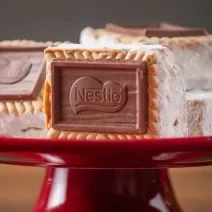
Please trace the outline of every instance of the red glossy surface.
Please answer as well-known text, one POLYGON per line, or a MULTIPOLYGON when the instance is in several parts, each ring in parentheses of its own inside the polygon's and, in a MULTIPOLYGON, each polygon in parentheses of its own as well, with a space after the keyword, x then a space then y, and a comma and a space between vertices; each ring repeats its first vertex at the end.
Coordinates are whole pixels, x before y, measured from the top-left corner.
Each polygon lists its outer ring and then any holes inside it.
POLYGON ((43 188, 37 204, 33 212, 109 212, 145 212, 181 212, 181 210, 175 201, 172 192, 165 170, 82 170, 62 168, 57 168, 48 170, 43 188))
POLYGON ((33 212, 104 212, 108 211, 115 212, 176 212, 181 212, 181 211, 175 200, 165 168, 171 167, 190 166, 208 165, 212 164, 212 137, 168 139, 125 141, 78 141, 35 139, 29 139, 5 138, 0 138, 0 162, 4 163, 20 165, 43 166, 49 167, 39 199, 33 212))
POLYGON ((212 137, 189 138, 169 139, 160 139, 116 141, 73 141, 48 139, 28 139, 8 138, 0 138, 0 162, 5 163, 9 163, 21 165, 28 165, 54 167, 92 168, 109 168, 107 169, 116 168, 154 168, 175 167, 186 166, 207 165, 212 163, 212 137))

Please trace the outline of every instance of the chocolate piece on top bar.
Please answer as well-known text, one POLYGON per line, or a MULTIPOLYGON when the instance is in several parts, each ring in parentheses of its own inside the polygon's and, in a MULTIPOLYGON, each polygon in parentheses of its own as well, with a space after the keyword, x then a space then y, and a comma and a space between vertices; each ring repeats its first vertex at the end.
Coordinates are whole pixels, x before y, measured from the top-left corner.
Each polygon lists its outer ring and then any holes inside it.
POLYGON ((108 32, 122 33, 127 35, 136 36, 156 37, 177 37, 196 36, 200 36, 207 35, 207 31, 205 29, 199 28, 187 28, 163 22, 155 24, 133 25, 120 25, 109 23, 105 25, 105 30, 110 31, 108 32))
POLYGON ((136 30, 143 29, 155 28, 168 29, 185 29, 185 27, 178 25, 171 24, 166 22, 155 22, 157 23, 141 24, 119 24, 109 23, 105 24, 105 28, 106 30, 110 30, 113 31, 111 30, 117 31, 117 30, 122 28, 122 29, 124 28, 129 30, 130 29, 138 29, 136 30))
POLYGON ((52 128, 59 130, 67 130, 71 129, 76 131, 99 132, 106 132, 139 133, 146 133, 147 129, 147 80, 146 63, 137 61, 107 61, 103 60, 93 61, 75 61, 57 60, 52 62, 51 76, 52 86, 52 128), (91 120, 96 124, 90 124, 91 120))
POLYGON ((35 100, 40 93, 45 79, 45 62, 44 58, 43 53, 45 46, 33 46, 35 47, 27 46, 0 46, 0 73, 1 77, 0 78, 0 100, 35 100))

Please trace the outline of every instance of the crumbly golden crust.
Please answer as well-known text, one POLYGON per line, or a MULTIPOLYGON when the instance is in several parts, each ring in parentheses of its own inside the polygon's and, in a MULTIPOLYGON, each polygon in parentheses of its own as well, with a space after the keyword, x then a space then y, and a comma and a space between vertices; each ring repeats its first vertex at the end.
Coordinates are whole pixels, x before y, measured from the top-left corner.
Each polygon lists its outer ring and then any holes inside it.
POLYGON ((5 47, 16 46, 28 46, 35 47, 40 46, 40 47, 44 46, 45 47, 52 46, 56 46, 62 43, 58 41, 56 42, 49 41, 45 42, 40 42, 32 40, 2 40, 4 41, 0 41, 0 45, 7 46, 5 47))
POLYGON ((9 114, 14 114, 21 115, 19 114, 30 112, 30 113, 37 112, 42 112, 43 110, 43 91, 42 89, 41 93, 37 99, 33 101, 1 101, 0 104, 0 113, 9 114))
POLYGON ((138 51, 119 50, 101 49, 102 50, 96 49, 89 50, 87 49, 74 49, 68 50, 57 48, 49 48, 45 50, 45 55, 47 63, 47 72, 44 91, 44 109, 46 117, 47 138, 72 139, 101 139, 114 140, 129 139, 152 138, 157 137, 159 134, 158 124, 159 120, 159 106, 158 99, 159 95, 158 86, 159 81, 158 78, 158 72, 156 64, 156 57, 154 53, 149 53, 138 51), (148 118, 148 129, 147 133, 143 135, 127 134, 94 133, 83 132, 61 131, 54 130, 51 126, 51 115, 50 111, 51 105, 51 98, 50 100, 51 92, 51 87, 50 66, 51 62, 56 58, 65 58, 70 60, 77 59, 88 59, 92 60, 103 59, 109 60, 112 59, 119 60, 117 59, 145 61, 147 63, 148 73, 148 90, 149 102, 148 109, 149 113, 148 118))

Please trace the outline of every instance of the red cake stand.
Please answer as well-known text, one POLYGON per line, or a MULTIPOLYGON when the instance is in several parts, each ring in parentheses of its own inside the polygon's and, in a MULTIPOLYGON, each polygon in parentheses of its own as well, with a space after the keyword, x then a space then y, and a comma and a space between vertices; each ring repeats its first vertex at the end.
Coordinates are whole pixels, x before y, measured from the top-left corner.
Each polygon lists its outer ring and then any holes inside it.
POLYGON ((174 167, 199 166, 212 164, 212 137, 169 139, 118 141, 78 141, 10 138, 2 137, 0 140, 0 163, 33 166, 41 166, 48 167, 41 192, 33 212, 182 212, 175 198, 167 173, 167 168, 174 167))

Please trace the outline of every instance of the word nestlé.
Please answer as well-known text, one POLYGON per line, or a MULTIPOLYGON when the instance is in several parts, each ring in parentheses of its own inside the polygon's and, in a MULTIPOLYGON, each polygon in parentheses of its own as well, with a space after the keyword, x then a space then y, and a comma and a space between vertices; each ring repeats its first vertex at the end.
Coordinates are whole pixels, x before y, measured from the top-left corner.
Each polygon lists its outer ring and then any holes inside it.
POLYGON ((79 111, 92 110, 111 113, 119 111, 124 105, 126 103, 127 97, 127 89, 125 85, 123 86, 117 83, 112 81, 108 81, 103 84, 99 81, 96 79, 92 77, 82 77, 77 80, 74 83, 71 88, 69 98, 72 109, 76 115, 79 111))

